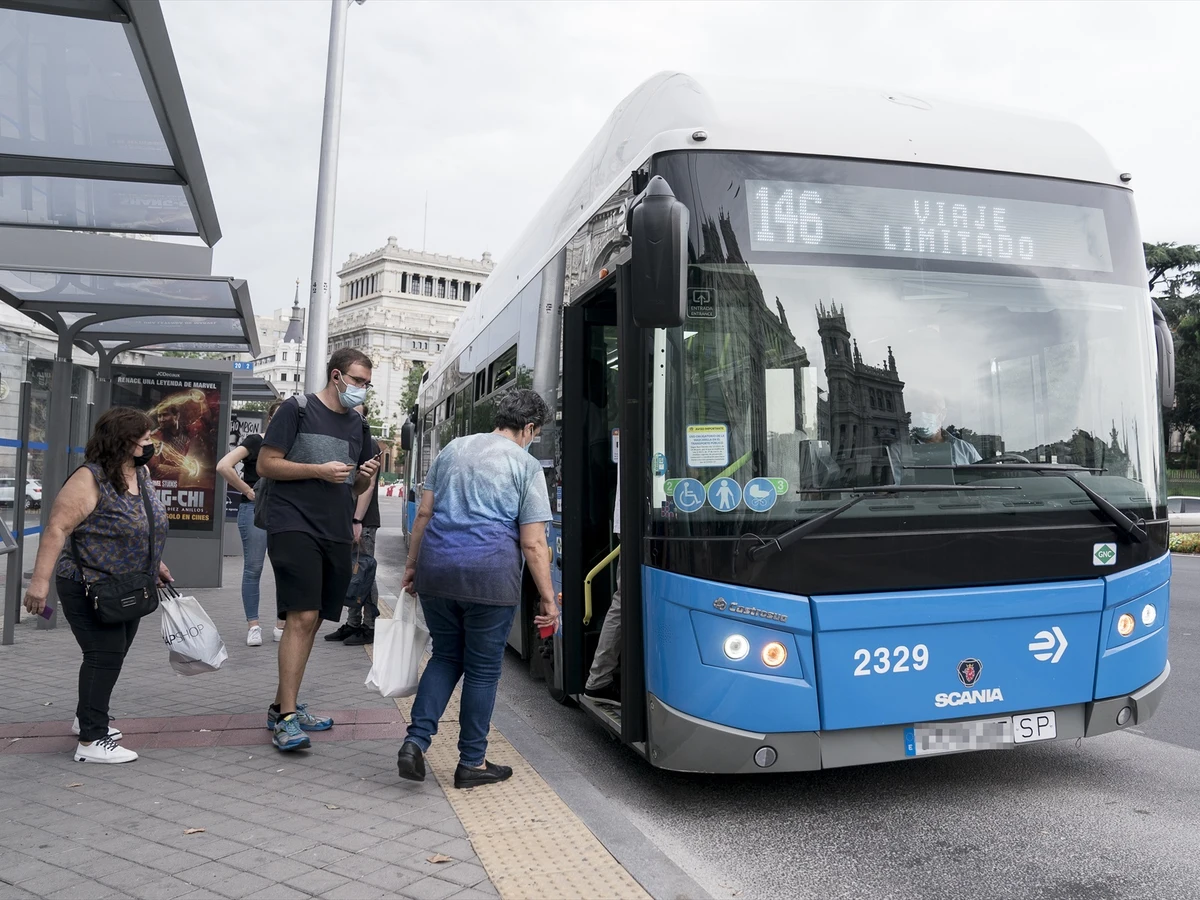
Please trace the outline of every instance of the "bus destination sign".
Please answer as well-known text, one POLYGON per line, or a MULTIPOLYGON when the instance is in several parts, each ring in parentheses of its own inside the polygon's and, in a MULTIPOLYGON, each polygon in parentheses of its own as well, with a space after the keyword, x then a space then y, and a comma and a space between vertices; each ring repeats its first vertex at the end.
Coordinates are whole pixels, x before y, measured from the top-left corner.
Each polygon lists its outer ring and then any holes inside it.
POLYGON ((955 260, 1030 267, 1112 272, 1112 262, 1102 209, 1044 202, 849 185, 746 180, 751 250, 955 260))

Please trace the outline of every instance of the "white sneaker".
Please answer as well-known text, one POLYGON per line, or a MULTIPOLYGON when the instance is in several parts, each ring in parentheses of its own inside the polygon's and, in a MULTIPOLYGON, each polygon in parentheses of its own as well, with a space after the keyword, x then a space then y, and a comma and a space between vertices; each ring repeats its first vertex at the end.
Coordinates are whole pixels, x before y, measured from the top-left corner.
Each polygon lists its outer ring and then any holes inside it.
POLYGON ((275 642, 280 642, 282 638, 283 634, 283 629, 277 626, 273 628, 273 637, 275 642))
POLYGON ((77 762, 83 762, 113 764, 132 762, 138 759, 138 754, 134 751, 122 747, 111 738, 105 738, 86 745, 82 743, 78 744, 74 757, 77 762))
MULTIPOLYGON (((123 737, 123 733, 117 728, 110 726, 108 730, 108 737, 115 741, 120 741, 123 737)), ((73 721, 71 730, 74 735, 80 735, 80 724, 77 716, 73 721)))
POLYGON ((261 627, 256 625, 249 628, 247 638, 247 646, 261 646, 263 642, 262 637, 262 631, 261 627))

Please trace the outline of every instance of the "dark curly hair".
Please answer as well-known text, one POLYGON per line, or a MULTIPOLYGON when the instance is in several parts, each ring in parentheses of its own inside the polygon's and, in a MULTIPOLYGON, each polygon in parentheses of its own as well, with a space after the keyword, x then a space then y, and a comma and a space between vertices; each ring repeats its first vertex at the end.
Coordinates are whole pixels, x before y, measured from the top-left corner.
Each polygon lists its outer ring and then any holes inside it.
POLYGON ((153 429, 154 424, 149 415, 142 411, 126 407, 112 407, 100 416, 85 449, 85 460, 102 468, 108 481, 120 495, 128 490, 122 466, 131 456, 131 446, 153 429))
POLYGON ((511 431, 520 431, 530 424, 538 428, 542 427, 548 415, 548 408, 539 394, 529 389, 520 389, 506 392, 496 400, 494 411, 494 428, 511 431))

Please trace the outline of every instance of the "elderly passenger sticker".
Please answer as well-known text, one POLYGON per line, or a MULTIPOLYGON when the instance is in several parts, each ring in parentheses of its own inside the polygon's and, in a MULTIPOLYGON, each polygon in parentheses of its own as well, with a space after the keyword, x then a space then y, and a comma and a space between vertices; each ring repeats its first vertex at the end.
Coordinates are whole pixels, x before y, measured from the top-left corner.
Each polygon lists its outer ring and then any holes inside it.
POLYGON ((1112 566, 1116 564, 1117 558, 1117 547, 1115 543, 1096 543, 1093 549, 1093 566, 1112 566))
POLYGON ((686 426, 687 465, 692 468, 724 467, 729 465, 728 440, 728 427, 723 424, 699 424, 686 426))

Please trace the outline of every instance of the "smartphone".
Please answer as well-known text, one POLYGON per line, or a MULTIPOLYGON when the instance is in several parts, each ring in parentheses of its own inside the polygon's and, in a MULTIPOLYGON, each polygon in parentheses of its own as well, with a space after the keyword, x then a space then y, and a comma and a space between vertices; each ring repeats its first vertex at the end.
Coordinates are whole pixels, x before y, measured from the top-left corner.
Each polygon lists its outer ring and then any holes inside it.
POLYGON ((38 614, 47 620, 50 620, 54 613, 54 609, 50 604, 46 604, 43 609, 43 610, 38 614))

